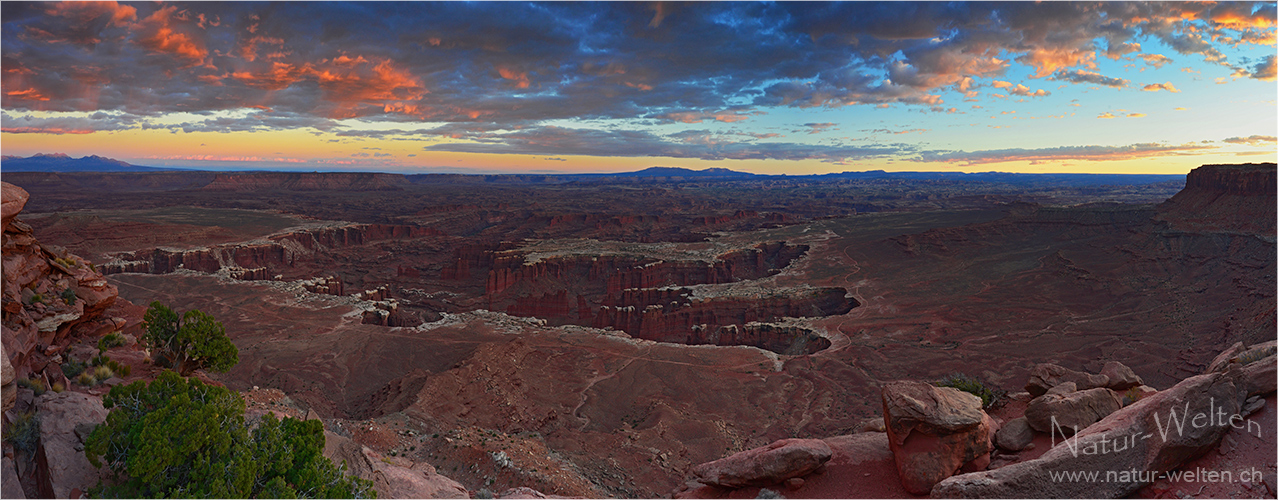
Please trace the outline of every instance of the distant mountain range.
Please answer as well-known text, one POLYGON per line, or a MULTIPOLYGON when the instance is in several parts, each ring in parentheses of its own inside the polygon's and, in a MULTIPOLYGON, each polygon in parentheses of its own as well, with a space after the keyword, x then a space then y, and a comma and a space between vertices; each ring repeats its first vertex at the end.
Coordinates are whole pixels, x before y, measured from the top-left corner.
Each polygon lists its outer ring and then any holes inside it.
POLYGON ((6 155, 0 158, 0 170, 11 172, 153 172, 171 170, 175 169, 150 167, 133 165, 123 161, 92 155, 79 158, 73 158, 66 154, 57 153, 53 154, 37 154, 30 157, 25 157, 6 155))
MULTIPOLYGON (((957 172, 888 172, 881 170, 808 175, 775 175, 755 174, 722 168, 694 169, 655 166, 633 172, 577 174, 416 174, 405 176, 409 182, 473 182, 477 181, 515 183, 610 182, 625 179, 640 183, 645 178, 663 178, 667 180, 705 181, 709 182, 787 179, 807 179, 815 181, 858 180, 884 180, 985 182, 1018 185, 1043 184, 1073 186, 1110 185, 1141 185, 1165 182, 1183 182, 1185 175, 1127 174, 1073 174, 1057 173, 1031 174, 996 172, 969 173, 957 172)), ((135 172, 190 171, 196 169, 152 167, 133 165, 123 161, 93 155, 76 159, 64 154, 37 154, 27 158, 6 155, 0 158, 0 170, 7 172, 135 172)))

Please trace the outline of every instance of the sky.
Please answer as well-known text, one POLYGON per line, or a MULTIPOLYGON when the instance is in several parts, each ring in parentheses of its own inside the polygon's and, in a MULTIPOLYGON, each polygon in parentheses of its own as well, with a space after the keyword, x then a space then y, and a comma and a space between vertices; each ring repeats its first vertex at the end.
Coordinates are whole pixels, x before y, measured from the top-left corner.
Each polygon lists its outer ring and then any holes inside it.
POLYGON ((891 2, 520 3, 238 2, 4 2, 0 6, 0 150, 5 155, 61 154, 107 156, 140 165, 227 169, 496 173, 620 172, 658 166, 796 175, 865 170, 922 171, 1182 174, 1201 164, 1275 161, 1278 156, 1275 3, 891 2))

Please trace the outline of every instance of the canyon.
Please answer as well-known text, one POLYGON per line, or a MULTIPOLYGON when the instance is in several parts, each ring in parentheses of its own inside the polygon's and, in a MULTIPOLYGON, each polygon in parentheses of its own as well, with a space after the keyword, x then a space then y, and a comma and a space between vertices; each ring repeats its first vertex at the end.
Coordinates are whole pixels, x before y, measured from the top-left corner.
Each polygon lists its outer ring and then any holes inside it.
MULTIPOLYGON (((1275 166, 1261 165, 1201 166, 1176 185, 1085 185, 956 180, 649 177, 644 179, 362 174, 201 173, 6 173, 5 180, 30 194, 13 223, 6 204, 5 352, 21 378, 55 379, 53 358, 82 352, 108 330, 138 335, 142 305, 157 300, 181 310, 199 309, 220 319, 239 349, 240 363, 229 372, 203 376, 239 391, 278 390, 275 404, 322 419, 326 429, 390 458, 429 465, 473 493, 528 487, 547 494, 594 497, 665 497, 687 488, 695 466, 787 438, 834 439, 882 418, 880 388, 893 380, 934 380, 960 371, 1015 393, 1039 362, 1096 373, 1109 361, 1121 360, 1149 385, 1163 390, 1203 372, 1224 347, 1272 341, 1275 329, 1275 166), (63 313, 22 296, 31 282, 33 293, 84 291, 78 316, 48 330, 34 325, 63 313)), ((793 498, 830 494, 815 483, 784 493, 793 498)), ((139 355, 132 381, 150 374, 139 355)))

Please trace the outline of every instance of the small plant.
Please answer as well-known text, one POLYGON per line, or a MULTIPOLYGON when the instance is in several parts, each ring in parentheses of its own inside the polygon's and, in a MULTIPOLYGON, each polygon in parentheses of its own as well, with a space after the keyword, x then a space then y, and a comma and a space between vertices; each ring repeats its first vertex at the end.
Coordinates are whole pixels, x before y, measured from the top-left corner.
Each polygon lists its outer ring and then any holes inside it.
POLYGON ((84 386, 92 386, 96 385, 97 381, 90 372, 84 372, 77 377, 76 382, 84 386))
POLYGON ((975 395, 981 399, 982 403, 982 408, 988 409, 1001 399, 1004 391, 993 391, 978 380, 965 374, 959 373, 953 373, 942 378, 936 385, 940 387, 948 387, 960 390, 975 395))
POLYGON ((30 299, 30 304, 44 303, 44 298, 42 294, 38 293, 32 295, 30 299))
POLYGON ((47 389, 43 381, 39 379, 22 378, 17 380, 16 382, 18 386, 30 389, 38 396, 45 393, 47 389))
POLYGON ((124 337, 118 332, 111 332, 99 339, 98 346, 100 353, 102 353, 109 349, 125 345, 126 341, 124 337))
POLYGON ((755 498, 758 499, 784 499, 785 497, 778 492, 774 490, 767 488, 762 488, 758 493, 755 498))
POLYGON ((90 359, 90 365, 96 367, 105 365, 111 361, 109 357, 104 354, 100 354, 100 355, 90 359))
POLYGON ((74 378, 81 374, 86 368, 88 366, 84 363, 68 357, 68 360, 60 365, 64 375, 69 378, 74 378))
POLYGON ((5 426, 4 433, 4 440, 9 441, 16 449, 30 454, 34 452, 38 443, 40 435, 40 419, 37 413, 33 411, 17 413, 12 424, 5 426))
POLYGON ((492 499, 496 497, 493 492, 486 488, 482 488, 475 493, 473 498, 478 499, 492 499))
POLYGON ((60 382, 53 382, 51 386, 51 390, 56 393, 61 393, 65 390, 65 386, 60 382))
POLYGON ((106 366, 99 366, 94 369, 93 373, 93 377, 98 381, 104 381, 114 376, 114 372, 110 367, 106 366))
POLYGON ((77 299, 77 293, 72 289, 68 288, 61 293, 60 296, 64 302, 65 302, 69 305, 74 305, 77 299))
POLYGON ((59 257, 54 259, 55 262, 66 268, 76 268, 80 266, 76 261, 69 258, 63 258, 59 257))

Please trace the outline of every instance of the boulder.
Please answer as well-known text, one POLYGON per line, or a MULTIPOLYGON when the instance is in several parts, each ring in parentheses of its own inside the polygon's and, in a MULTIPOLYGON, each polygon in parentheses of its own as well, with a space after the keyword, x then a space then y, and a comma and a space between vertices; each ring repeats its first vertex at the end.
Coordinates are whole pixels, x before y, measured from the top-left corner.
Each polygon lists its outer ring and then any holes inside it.
POLYGON ((1001 449, 1012 452, 1016 452, 1021 451, 1029 447, 1033 439, 1033 430, 1029 425, 1026 417, 1020 417, 1012 420, 1003 425, 995 434, 995 444, 1001 449))
POLYGON ((1189 378, 1169 389, 1153 394, 1112 414, 1067 440, 1059 441, 1039 458, 1006 466, 998 469, 952 477, 937 484, 931 492, 933 497, 954 498, 1122 498, 1147 483, 1149 475, 1141 472, 1173 470, 1183 463, 1212 449, 1230 427, 1229 417, 1239 413, 1243 393, 1234 376, 1221 373, 1210 373, 1189 378), (1098 480, 1060 481, 1060 475, 1081 472, 1099 473, 1098 480), (1200 425, 1193 425, 1196 417, 1200 425))
POLYGON ((910 493, 925 494, 937 483, 970 464, 969 469, 978 469, 988 462, 995 422, 981 409, 981 400, 974 395, 956 389, 934 386, 925 382, 902 381, 887 384, 883 387, 882 396, 889 443, 903 487, 910 493))
POLYGON ((697 480, 705 484, 735 488, 750 486, 764 486, 779 483, 791 478, 807 475, 817 469, 831 458, 833 452, 824 441, 816 439, 782 439, 766 446, 740 452, 724 458, 695 466, 692 471, 697 480))
POLYGON ((1032 396, 1040 396, 1044 394, 1051 388, 1065 382, 1074 382, 1079 390, 1083 390, 1106 386, 1108 382, 1108 377, 1072 370, 1053 364, 1040 364, 1031 369, 1029 380, 1025 388, 1032 396))
POLYGON ((1121 396, 1109 389, 1101 387, 1064 394, 1048 393, 1031 400, 1026 409, 1024 415, 1030 427, 1037 431, 1047 433, 1055 432, 1071 435, 1097 422, 1123 407, 1121 396))
POLYGON ((40 495, 50 498, 70 498, 73 490, 86 491, 97 484, 101 479, 109 476, 108 470, 93 467, 84 455, 84 443, 76 428, 85 424, 95 426, 105 421, 107 413, 99 397, 69 391, 61 393, 48 392, 36 398, 35 403, 40 420, 41 436, 36 458, 38 470, 40 495))
POLYGON ((1108 378, 1108 382, 1104 387, 1117 391, 1123 391, 1135 387, 1143 385, 1143 380, 1135 374, 1133 370, 1122 363, 1117 361, 1110 361, 1105 364, 1100 373, 1100 375, 1108 378))
POLYGON ((0 223, 3 227, 3 231, 9 231, 11 224, 15 218, 21 211, 29 199, 29 194, 22 188, 6 182, 0 182, 0 223))
POLYGON ((497 495, 496 498, 505 499, 543 499, 548 497, 546 495, 532 488, 526 487, 517 487, 508 489, 497 495))

